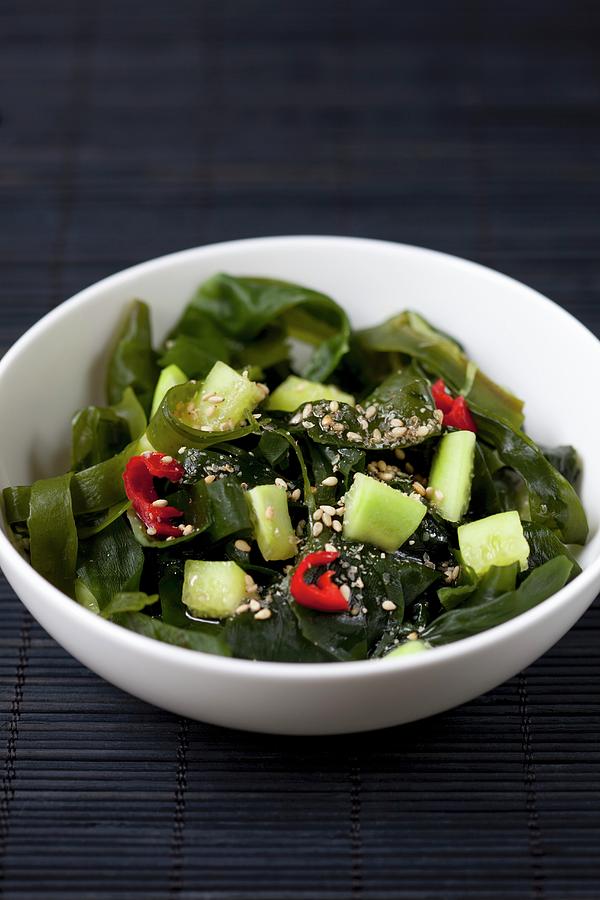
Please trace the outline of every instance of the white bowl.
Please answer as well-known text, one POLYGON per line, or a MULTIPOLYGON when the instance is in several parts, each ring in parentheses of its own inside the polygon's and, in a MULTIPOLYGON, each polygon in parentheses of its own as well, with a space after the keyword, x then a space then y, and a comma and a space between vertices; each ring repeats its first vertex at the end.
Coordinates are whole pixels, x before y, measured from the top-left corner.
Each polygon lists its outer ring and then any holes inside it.
POLYGON ((600 539, 597 528, 600 505, 599 429, 595 415, 600 371, 600 343, 579 322, 549 300, 512 279, 472 263, 424 249, 369 240, 331 237, 286 237, 238 241, 188 250, 139 265, 99 282, 57 308, 27 332, 0 361, 0 486, 28 482, 66 469, 70 416, 81 405, 102 401, 102 369, 107 349, 125 305, 136 295, 151 303, 156 341, 161 340, 199 283, 217 271, 280 277, 329 293, 347 309, 355 326, 371 324, 405 308, 414 308, 460 338, 487 373, 526 399, 527 427, 535 438, 547 444, 574 443, 584 461, 583 500, 590 519, 591 537, 581 556, 584 573, 551 598, 518 618, 476 636, 407 659, 326 664, 285 664, 221 658, 166 645, 125 630, 90 613, 50 585, 15 551, 4 533, 0 533, 0 563, 11 585, 42 626, 77 659, 117 686, 156 705, 187 716, 230 727, 284 734, 327 734, 367 730, 411 721, 443 711, 489 690, 531 663, 566 633, 593 600, 600 586, 600 539))

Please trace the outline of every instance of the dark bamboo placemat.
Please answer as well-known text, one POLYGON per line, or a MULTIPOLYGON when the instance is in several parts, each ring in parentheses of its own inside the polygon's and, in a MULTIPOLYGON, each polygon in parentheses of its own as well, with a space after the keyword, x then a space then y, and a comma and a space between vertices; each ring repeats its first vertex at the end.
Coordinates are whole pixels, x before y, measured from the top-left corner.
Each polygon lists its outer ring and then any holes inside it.
MULTIPOLYGON (((0 354, 38 317, 75 291, 116 269, 181 247, 262 233, 353 233, 428 245, 490 264, 548 293, 600 334, 600 85, 598 5, 591 2, 403 3, 392 0, 284 3, 261 0, 83 3, 4 0, 0 14, 0 354)), ((464 707, 424 722, 375 734, 329 739, 289 739, 236 733, 175 718, 119 692, 79 665, 43 633, 2 581, 0 591, 0 895, 7 900, 155 900, 231 900, 509 898, 596 900, 600 895, 600 609, 597 605, 546 657, 507 684, 464 707)))

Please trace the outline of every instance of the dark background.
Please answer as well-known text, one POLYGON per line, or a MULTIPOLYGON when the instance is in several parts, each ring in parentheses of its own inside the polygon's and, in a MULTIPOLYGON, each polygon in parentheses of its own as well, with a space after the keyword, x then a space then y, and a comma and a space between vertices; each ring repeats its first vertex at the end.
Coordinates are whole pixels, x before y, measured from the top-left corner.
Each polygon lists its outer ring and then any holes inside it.
MULTIPOLYGON (((0 9, 0 353, 45 312, 79 289, 122 267, 184 247, 245 236, 294 233, 356 234, 426 245, 490 264, 548 293, 599 333, 600 147, 600 14, 597 2, 354 2, 235 0, 157 3, 125 0, 30 2, 3 0, 0 9)), ((600 671, 598 606, 539 663, 490 694, 433 720, 370 735, 309 739, 246 735, 176 718, 128 697, 84 669, 43 633, 2 581, 0 588, 0 895, 7 900, 116 900, 166 898, 217 900, 512 898, 595 900, 600 896, 600 671)))

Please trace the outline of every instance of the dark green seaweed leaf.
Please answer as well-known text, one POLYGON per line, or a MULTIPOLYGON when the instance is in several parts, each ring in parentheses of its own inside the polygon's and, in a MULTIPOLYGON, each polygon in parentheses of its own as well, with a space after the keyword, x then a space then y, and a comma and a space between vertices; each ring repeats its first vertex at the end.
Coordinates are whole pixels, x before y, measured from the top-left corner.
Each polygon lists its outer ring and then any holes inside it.
POLYGON ((107 379, 107 393, 109 404, 114 405, 119 403, 126 388, 131 387, 135 393, 146 415, 150 412, 154 389, 159 372, 152 346, 152 336, 149 310, 146 304, 136 299, 130 307, 108 364, 107 379))
POLYGON ((554 468, 558 470, 563 477, 574 487, 578 484, 581 473, 581 462, 578 454, 574 447, 569 445, 562 445, 555 447, 540 446, 541 451, 554 468))
POLYGON ((542 565, 549 560, 558 556, 564 556, 573 564, 569 580, 571 580, 581 573, 581 567, 569 549, 559 540, 557 536, 546 527, 523 521, 523 530, 530 547, 529 567, 534 568, 542 565))
POLYGON ((568 581, 573 564, 563 555, 550 560, 530 573, 518 588, 475 606, 459 607, 443 614, 433 621, 423 632, 421 637, 434 645, 449 643, 481 632, 507 621, 539 604, 562 588, 568 581))
POLYGON ((114 615, 114 621, 123 627, 142 635, 170 644, 188 649, 216 655, 227 656, 231 655, 230 649, 224 637, 222 627, 216 624, 209 624, 197 623, 195 628, 184 629, 167 624, 159 619, 137 612, 130 612, 114 615))
POLYGON ((78 542, 70 490, 72 475, 68 474, 38 481, 31 486, 29 512, 27 523, 30 542, 30 558, 33 568, 56 587, 69 595, 73 595, 78 542))
POLYGON ((80 542, 77 563, 77 575, 97 600, 100 610, 104 609, 115 594, 122 592, 138 592, 144 561, 144 551, 135 539, 125 518, 119 518, 108 527, 90 539, 80 542))
POLYGON ((158 594, 151 595, 141 592, 117 592, 111 599, 101 612, 102 617, 107 618, 111 618, 118 614, 133 612, 138 612, 145 608, 154 604, 158 601, 158 594))

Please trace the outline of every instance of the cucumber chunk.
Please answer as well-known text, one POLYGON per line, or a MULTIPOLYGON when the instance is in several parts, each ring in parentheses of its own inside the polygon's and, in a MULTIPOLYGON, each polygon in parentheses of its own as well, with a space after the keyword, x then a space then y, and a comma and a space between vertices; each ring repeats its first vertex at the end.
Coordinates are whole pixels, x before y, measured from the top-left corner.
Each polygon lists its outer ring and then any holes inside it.
POLYGON ((336 400, 354 406, 356 401, 353 396, 342 391, 334 385, 311 381, 290 375, 274 390, 266 404, 265 408, 291 412, 295 411, 300 405, 320 400, 336 400))
POLYGON ((207 561, 187 560, 185 564, 182 601, 195 615, 208 618, 222 618, 232 615, 245 598, 247 593, 245 573, 234 561, 207 561))
POLYGON ((412 535, 426 514, 426 507, 420 501, 368 476, 358 473, 355 478, 352 486, 345 496, 345 511, 343 523, 343 536, 345 540, 368 542, 388 552, 394 552, 412 535))
POLYGON ((430 645, 422 640, 414 639, 416 640, 408 640, 383 656, 384 659, 397 658, 408 656, 430 649, 430 645))
POLYGON ((151 417, 155 414, 168 391, 173 387, 187 382, 188 378, 182 370, 175 364, 171 364, 162 370, 156 385, 153 398, 151 410, 151 417))
POLYGON ((265 560, 282 560, 287 559, 295 555, 297 542, 289 514, 287 496, 284 489, 272 484, 258 486, 248 491, 246 495, 254 528, 255 535, 261 554, 265 560))
POLYGON ((265 398, 268 392, 265 387, 249 380, 246 374, 242 375, 223 362, 217 361, 209 373, 195 399, 195 409, 189 413, 190 423, 195 427, 210 426, 213 431, 232 430, 248 418, 253 409, 265 398))
POLYGON ((518 512, 513 510, 497 514, 460 526, 457 531, 460 552, 464 563, 472 568, 478 576, 485 574, 491 566, 506 566, 518 561, 522 571, 526 569, 530 551, 530 547, 524 535, 522 524, 518 512))
POLYGON ((439 442, 430 472, 428 485, 432 490, 431 505, 435 507, 442 518, 450 522, 457 523, 462 519, 467 510, 470 500, 476 438, 473 432, 464 430, 445 434, 439 442))

